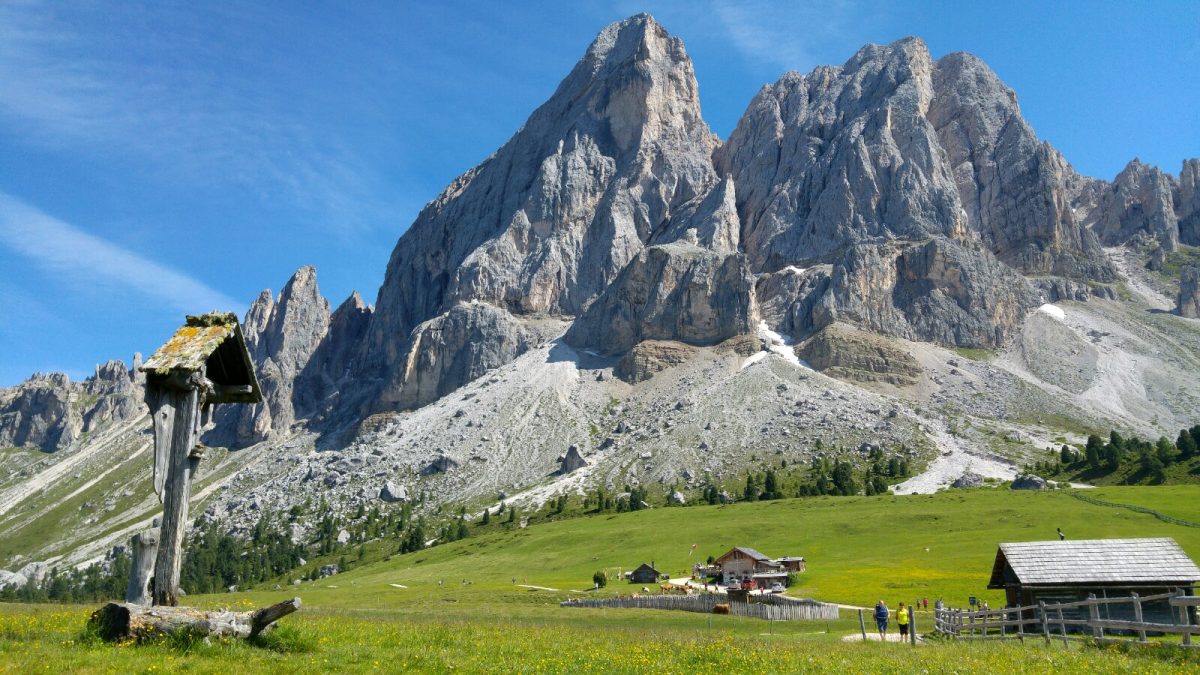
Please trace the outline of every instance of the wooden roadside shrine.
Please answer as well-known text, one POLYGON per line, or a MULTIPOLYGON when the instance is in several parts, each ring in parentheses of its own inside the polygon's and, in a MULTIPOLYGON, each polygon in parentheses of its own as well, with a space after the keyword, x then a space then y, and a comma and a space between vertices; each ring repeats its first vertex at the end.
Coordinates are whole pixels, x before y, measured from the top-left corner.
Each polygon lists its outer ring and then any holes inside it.
POLYGON ((111 603, 93 614, 93 621, 106 639, 140 638, 187 629, 209 634, 253 637, 276 620, 299 609, 299 597, 255 612, 206 611, 177 607, 183 540, 187 525, 192 482, 205 449, 199 437, 211 420, 215 403, 261 403, 262 395, 237 317, 231 313, 211 313, 199 316, 186 316, 186 323, 140 367, 146 375, 146 399, 153 421, 154 452, 153 469, 154 489, 164 507, 159 527, 134 535, 132 569, 124 603, 111 603))

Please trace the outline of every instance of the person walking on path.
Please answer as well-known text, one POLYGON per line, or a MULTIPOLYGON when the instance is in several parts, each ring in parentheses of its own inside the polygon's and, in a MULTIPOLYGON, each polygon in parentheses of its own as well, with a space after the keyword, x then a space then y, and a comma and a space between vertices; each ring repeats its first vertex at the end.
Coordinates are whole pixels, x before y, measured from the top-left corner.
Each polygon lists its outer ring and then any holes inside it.
POLYGON ((882 598, 877 604, 874 611, 874 615, 881 641, 886 639, 886 635, 888 627, 889 611, 882 598))
POLYGON ((909 616, 903 602, 898 603, 897 616, 897 623, 901 640, 903 642, 908 634, 909 616))

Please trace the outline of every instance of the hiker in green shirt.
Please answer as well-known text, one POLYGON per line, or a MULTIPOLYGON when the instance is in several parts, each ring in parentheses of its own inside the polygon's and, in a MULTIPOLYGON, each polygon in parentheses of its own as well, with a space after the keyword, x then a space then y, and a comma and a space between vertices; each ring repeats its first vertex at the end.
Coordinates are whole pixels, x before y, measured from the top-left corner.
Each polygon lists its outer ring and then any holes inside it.
POLYGON ((909 616, 908 611, 905 607, 904 603, 900 602, 898 606, 896 619, 899 631, 902 642, 908 634, 909 616))

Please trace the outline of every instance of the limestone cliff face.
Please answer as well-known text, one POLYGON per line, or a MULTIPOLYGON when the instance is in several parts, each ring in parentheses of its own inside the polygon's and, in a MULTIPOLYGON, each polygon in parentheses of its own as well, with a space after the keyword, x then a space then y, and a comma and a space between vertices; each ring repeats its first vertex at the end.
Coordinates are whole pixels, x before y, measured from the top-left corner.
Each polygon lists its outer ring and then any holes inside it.
MULTIPOLYGON (((702 119, 693 68, 680 40, 672 37, 650 17, 641 15, 605 28, 549 100, 536 110, 512 139, 479 166, 462 175, 425 208, 393 252, 358 366, 359 371, 381 373, 382 381, 374 408, 393 408, 428 402, 428 394, 462 385, 461 375, 504 362, 486 360, 511 354, 508 349, 478 351, 475 366, 441 371, 445 385, 413 380, 409 364, 431 362, 435 353, 461 352, 465 345, 440 344, 437 332, 415 330, 466 302, 478 301, 492 307, 447 317, 463 335, 514 323, 503 316, 575 315, 605 289, 677 211, 689 208, 718 181, 709 158, 718 142, 702 119), (474 327, 460 323, 475 319, 488 322, 474 327)), ((516 330, 497 339, 518 349, 523 341, 516 330)))
POLYGON ((1024 280, 1006 262, 1026 272, 1109 276, 1097 243, 1070 214, 1068 183, 1075 175, 1049 147, 1038 143, 1017 110, 1015 97, 977 60, 956 54, 935 63, 920 40, 908 39, 886 46, 867 46, 840 68, 823 67, 803 76, 791 72, 759 93, 716 159, 719 170, 733 176, 744 251, 755 273, 833 264, 831 276, 780 277, 759 285, 758 302, 779 327, 796 332, 817 330, 839 320, 897 336, 962 345, 998 345, 1011 336, 1036 298, 1024 280))
POLYGON ((1200 246, 1200 159, 1189 159, 1184 162, 1179 179, 1174 206, 1174 210, 1179 220, 1179 238, 1181 243, 1193 246, 1200 246))
POLYGON ((334 311, 329 320, 328 329, 297 378, 293 394, 293 401, 297 416, 321 421, 327 412, 339 406, 344 399, 354 399, 363 389, 351 369, 353 360, 365 337, 374 309, 366 304, 356 290, 334 311))
POLYGON ((937 132, 938 141, 958 187, 959 199, 971 225, 998 259, 1026 273, 1059 275, 1072 278, 1111 281, 1115 274, 1104 259, 1098 243, 1074 212, 1073 200, 1084 181, 1052 146, 1039 140, 1020 114, 1016 96, 980 59, 969 54, 955 52, 937 61, 933 70, 931 103, 926 116, 937 132))
MULTIPOLYGON (((233 425, 236 444, 244 445, 259 442, 275 431, 287 432, 296 420, 296 408, 293 397, 298 379, 329 328, 330 320, 329 304, 319 291, 315 269, 309 265, 301 268, 290 278, 274 302, 269 290, 264 290, 248 310, 243 325, 243 330, 265 400, 257 405, 229 407, 218 419, 218 425, 225 429, 233 425)), ((227 441, 228 434, 217 434, 227 441)))
POLYGON ((721 254, 687 241, 651 246, 640 254, 572 326, 564 338, 573 346, 608 354, 622 354, 643 340, 672 340, 695 345, 711 345, 752 330, 754 280, 742 255, 721 254))
POLYGON ((1177 250, 1180 241, 1179 221, 1174 210, 1175 187, 1173 179, 1156 167, 1144 164, 1135 159, 1127 165, 1108 188, 1101 193, 1092 227, 1101 240, 1108 245, 1120 245, 1140 233, 1150 236, 1166 252, 1177 250))
POLYGON ((1180 315, 1189 318, 1200 318, 1200 266, 1194 265, 1189 265, 1184 267, 1181 273, 1180 289, 1177 310, 1180 315))
POLYGON ((122 361, 113 360, 97 366, 94 375, 82 382, 73 382, 63 373, 36 374, 16 387, 0 390, 0 447, 34 447, 49 453, 67 448, 85 433, 97 431, 107 425, 132 421, 146 414, 142 392, 144 380, 136 371, 141 359, 140 354, 134 356, 134 369, 128 369, 122 361))
POLYGON ((964 241, 969 235, 967 218, 960 204, 954 176, 939 146, 936 130, 926 117, 933 98, 932 82, 934 66, 923 43, 910 38, 887 46, 867 46, 841 67, 821 67, 806 75, 790 73, 759 91, 716 160, 720 173, 732 175, 737 188, 737 208, 742 224, 742 245, 754 271, 775 271, 785 266, 829 261, 855 242, 879 238, 943 236, 964 241))

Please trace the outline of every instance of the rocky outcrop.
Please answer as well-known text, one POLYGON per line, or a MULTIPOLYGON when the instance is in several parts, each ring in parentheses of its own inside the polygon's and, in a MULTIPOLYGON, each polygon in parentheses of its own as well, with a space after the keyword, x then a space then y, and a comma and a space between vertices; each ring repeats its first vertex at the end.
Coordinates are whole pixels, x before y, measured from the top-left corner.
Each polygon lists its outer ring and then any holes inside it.
MULTIPOLYGON (((647 15, 640 15, 605 28, 551 98, 536 110, 517 134, 485 162, 460 177, 423 210, 392 253, 359 369, 383 375, 374 408, 406 407, 427 399, 405 391, 409 362, 431 360, 412 350, 456 351, 415 329, 469 301, 485 302, 503 315, 576 314, 605 289, 657 230, 665 229, 675 213, 699 198, 718 182, 709 157, 718 142, 702 119, 693 69, 681 43, 647 15)), ((453 389, 466 381, 453 377, 473 370, 444 369, 437 383, 423 377, 419 385, 424 391, 453 389)), ((483 313, 478 317, 493 322, 496 313, 483 313)))
POLYGON ((696 348, 679 342, 669 341, 645 341, 634 346, 620 359, 614 369, 614 375, 628 383, 635 383, 649 379, 655 374, 673 366, 681 364, 691 358, 696 352, 696 348))
POLYGON ((443 454, 437 456, 424 467, 420 473, 424 476, 429 476, 441 473, 446 473, 459 466, 459 462, 448 455, 443 454))
POLYGON ((587 462, 580 453, 577 445, 571 445, 565 454, 559 458, 559 474, 564 475, 570 473, 587 466, 587 462))
POLYGON ((483 302, 471 302, 457 305, 447 312, 417 327, 400 379, 400 396, 396 403, 402 407, 416 407, 440 398, 491 369, 508 362, 528 349, 534 338, 524 324, 505 310, 483 302))
POLYGON ((923 373, 921 366, 911 355, 885 338, 842 324, 832 324, 796 347, 797 355, 815 369, 831 377, 860 383, 883 382, 902 387, 916 385, 923 373))
POLYGON ((963 473, 960 477, 954 480, 951 484, 951 488, 961 489, 974 488, 984 486, 984 478, 979 474, 967 471, 963 473))
POLYGON ((264 290, 248 310, 243 325, 243 331, 263 394, 264 402, 250 406, 236 406, 223 411, 222 426, 229 427, 228 417, 234 417, 235 441, 237 445, 248 445, 262 441, 275 431, 288 432, 296 418, 293 396, 296 382, 329 329, 330 320, 329 304, 320 293, 315 269, 310 266, 299 268, 280 291, 277 302, 273 301, 270 290, 264 290))
POLYGON ((366 304, 356 290, 330 316, 328 329, 299 375, 294 388, 293 400, 297 416, 307 418, 319 424, 328 412, 344 405, 344 399, 358 400, 364 391, 359 380, 369 375, 353 372, 353 361, 365 337, 374 310, 366 304))
POLYGON ((82 431, 82 419, 77 408, 71 405, 73 400, 77 400, 78 394, 67 376, 61 373, 36 374, 13 390, 8 390, 0 410, 0 446, 9 447, 33 446, 50 452, 68 446, 82 431))
MULTIPOLYGON (((146 413, 142 398, 143 378, 116 359, 96 367, 94 375, 82 382, 73 382, 63 373, 36 374, 16 387, 0 390, 0 447, 36 447, 48 453, 66 448, 86 433, 94 432, 107 425, 133 420, 146 413)), ((135 355, 134 364, 140 365, 140 355, 135 355)))
POLYGON ((1049 489, 1049 485, 1045 479, 1035 475, 1021 475, 1012 481, 1011 490, 1028 490, 1037 491, 1049 489))
POLYGON ((887 46, 867 46, 840 68, 823 67, 803 76, 792 72, 758 93, 726 145, 715 154, 718 170, 733 176, 744 250, 753 271, 774 273, 761 287, 759 300, 770 323, 793 333, 817 330, 838 320, 904 338, 974 346, 999 345, 1010 337, 1033 302, 1033 292, 1008 263, 1028 272, 1110 277, 1096 242, 1071 215, 1068 185, 1078 176, 1021 121, 1014 96, 977 60, 956 54, 935 63, 920 40, 906 39, 887 46), (828 281, 820 275, 776 280, 774 272, 833 264, 828 281))
POLYGON ((572 326, 564 338, 574 347, 590 349, 607 354, 622 354, 644 340, 672 340, 695 345, 711 345, 751 331, 753 280, 741 255, 723 255, 691 243, 677 242, 649 247, 638 256, 572 326))
POLYGON ((1098 237, 1107 245, 1120 245, 1139 235, 1148 236, 1167 252, 1176 251, 1180 242, 1179 222, 1174 209, 1174 187, 1172 178, 1156 167, 1144 164, 1136 159, 1132 160, 1101 195, 1092 226, 1098 237))
POLYGON ((1200 265, 1188 265, 1183 268, 1181 273, 1180 288, 1177 311, 1181 316, 1189 318, 1200 318, 1200 265))
POLYGON ((1054 148, 1039 139, 1021 116, 1016 95, 979 59, 971 54, 953 53, 938 60, 933 69, 927 118, 936 130, 938 143, 946 158, 970 226, 979 233, 989 250, 1004 262, 1024 272, 1103 281, 1113 281, 1114 275, 1093 235, 1076 216, 1072 201, 1084 182, 1054 148))
POLYGON ((399 485, 391 481, 386 481, 380 491, 380 499, 385 502, 389 503, 407 501, 408 497, 407 489, 403 485, 399 485))
POLYGON ((1038 299, 1025 280, 985 251, 964 247, 943 237, 916 244, 861 245, 853 247, 834 268, 828 292, 815 303, 809 325, 800 327, 816 330, 840 320, 877 332, 911 340, 974 347, 991 347, 1004 344, 1018 329, 1026 313, 1036 305, 1038 299))
POLYGON ((1184 161, 1179 180, 1174 206, 1174 210, 1179 220, 1179 238, 1181 243, 1193 246, 1200 246, 1200 159, 1189 159, 1184 161))
POLYGON ((877 238, 945 236, 962 239, 969 233, 953 175, 938 149, 936 131, 925 116, 932 97, 933 64, 923 43, 912 38, 889 45, 865 47, 842 67, 821 67, 806 75, 790 73, 759 91, 727 142, 715 155, 719 172, 731 175, 737 187, 737 207, 743 228, 741 242, 755 272, 830 261, 850 244, 877 238))

